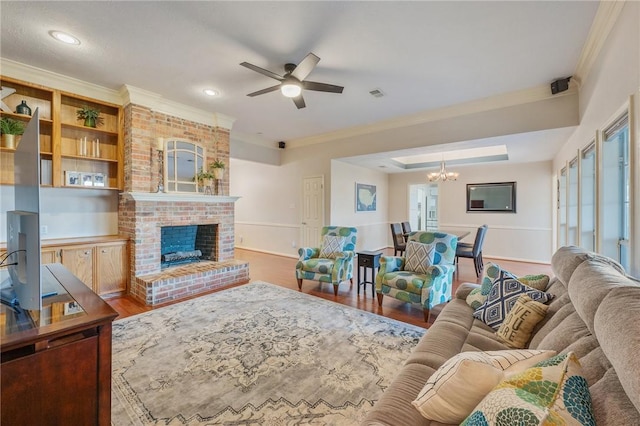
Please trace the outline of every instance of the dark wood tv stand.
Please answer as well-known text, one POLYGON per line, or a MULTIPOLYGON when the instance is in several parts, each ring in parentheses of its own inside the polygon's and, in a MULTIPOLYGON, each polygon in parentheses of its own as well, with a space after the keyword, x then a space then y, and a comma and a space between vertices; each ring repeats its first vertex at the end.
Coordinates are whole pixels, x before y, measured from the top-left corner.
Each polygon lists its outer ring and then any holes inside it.
MULTIPOLYGON (((33 327, 22 331, 8 331, 6 306, 2 308, 4 312, 0 344, 1 360, 0 391, 1 395, 0 424, 13 425, 40 425, 57 424, 80 425, 109 425, 111 420, 111 357, 112 323, 118 313, 60 264, 52 264, 45 266, 66 291, 50 298, 48 311, 51 319, 43 321, 37 312, 33 315, 35 323, 33 327), (80 304, 85 313, 73 313, 73 307, 80 304)), ((43 309, 40 313, 44 316, 47 311, 43 309)))

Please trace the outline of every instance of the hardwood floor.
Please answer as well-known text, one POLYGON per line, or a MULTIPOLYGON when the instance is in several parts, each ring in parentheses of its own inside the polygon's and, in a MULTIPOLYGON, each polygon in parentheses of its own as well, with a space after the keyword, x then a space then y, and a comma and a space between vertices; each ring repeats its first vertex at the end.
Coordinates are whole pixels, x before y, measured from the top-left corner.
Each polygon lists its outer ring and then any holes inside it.
MULTIPOLYGON (((363 287, 357 292, 356 276, 353 285, 345 283, 340 285, 338 295, 334 297, 333 286, 329 284, 310 281, 303 281, 302 292, 318 297, 422 327, 429 327, 424 321, 422 310, 389 297, 384 297, 383 306, 379 307, 376 298, 371 293, 371 285, 366 285, 366 295, 363 287)), ((264 281, 298 291, 295 275, 295 266, 297 259, 240 249, 235 249, 235 257, 249 262, 251 281, 264 281)), ((153 307, 145 306, 128 296, 124 296, 106 300, 120 314, 118 318, 123 318, 153 309, 157 309, 165 305, 153 307)), ((552 274, 550 265, 500 260, 493 261, 516 275, 537 274, 552 274)), ((455 275, 453 289, 454 293, 462 282, 478 282, 475 272, 472 259, 460 259, 459 266, 459 272, 455 275)), ((432 309, 431 321, 435 320, 439 308, 432 309)), ((387 249, 384 254, 393 255, 393 249, 387 249)), ((492 260, 485 257, 485 264, 492 260)))

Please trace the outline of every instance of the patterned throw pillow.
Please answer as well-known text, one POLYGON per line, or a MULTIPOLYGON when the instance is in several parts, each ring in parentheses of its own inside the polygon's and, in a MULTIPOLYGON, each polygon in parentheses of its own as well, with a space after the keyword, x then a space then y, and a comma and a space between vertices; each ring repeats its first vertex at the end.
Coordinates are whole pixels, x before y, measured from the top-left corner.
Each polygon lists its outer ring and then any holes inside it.
POLYGON ((521 282, 526 285, 541 291, 545 291, 548 284, 550 280, 550 276, 543 274, 539 274, 537 275, 527 275, 516 278, 521 282))
POLYGON ((435 244, 426 244, 413 241, 408 241, 406 245, 404 270, 414 272, 420 274, 426 274, 428 267, 433 265, 435 253, 435 244))
POLYGON ((504 350, 506 351, 464 352, 456 355, 445 362, 429 379, 417 397, 412 403, 425 418, 447 424, 459 424, 501 380, 514 374, 522 372, 539 362, 554 356, 557 352, 541 350, 504 350))
POLYGON ((546 360, 523 372, 510 377, 498 384, 482 401, 464 421, 462 425, 466 426, 485 425, 585 425, 596 426, 588 383, 582 375, 580 363, 574 353, 570 352, 546 360))
POLYGON ((515 303, 496 333, 497 336, 509 346, 515 348, 525 348, 528 341, 535 326, 544 318, 549 307, 541 303, 534 301, 526 294, 521 294, 515 303))
POLYGON ((486 296, 481 294, 482 290, 481 288, 476 288, 471 291, 468 295, 466 299, 466 303, 474 310, 478 309, 484 302, 486 300, 486 296))
POLYGON ((325 235, 323 241, 319 256, 321 258, 335 259, 339 256, 343 254, 343 249, 346 241, 346 237, 327 235, 325 235))
POLYGON ((495 282, 485 302, 474 312, 473 316, 498 331, 498 329, 521 294, 527 294, 531 299, 542 303, 546 303, 553 299, 553 295, 540 291, 536 290, 521 283, 515 278, 503 279, 498 278, 495 282))

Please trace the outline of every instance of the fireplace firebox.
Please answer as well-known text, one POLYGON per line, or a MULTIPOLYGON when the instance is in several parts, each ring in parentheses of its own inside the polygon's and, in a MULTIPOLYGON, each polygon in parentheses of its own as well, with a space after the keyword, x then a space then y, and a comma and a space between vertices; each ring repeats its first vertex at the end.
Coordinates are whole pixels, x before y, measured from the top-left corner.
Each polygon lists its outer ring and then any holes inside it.
POLYGON ((161 226, 161 269, 169 267, 207 260, 216 261, 216 246, 217 224, 204 224, 200 225, 161 226))

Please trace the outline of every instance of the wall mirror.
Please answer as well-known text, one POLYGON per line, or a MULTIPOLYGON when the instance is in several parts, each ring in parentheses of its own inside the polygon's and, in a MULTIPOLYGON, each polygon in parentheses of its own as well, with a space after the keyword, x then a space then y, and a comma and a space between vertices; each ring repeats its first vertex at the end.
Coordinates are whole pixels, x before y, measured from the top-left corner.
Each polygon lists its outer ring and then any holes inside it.
POLYGON ((165 154, 164 159, 165 165, 164 169, 165 173, 165 182, 167 192, 198 192, 200 184, 194 178, 204 165, 204 148, 197 144, 191 142, 179 140, 168 140, 165 144, 165 154))
POLYGON ((466 212, 495 212, 516 213, 516 182, 502 182, 500 183, 491 183, 467 184, 467 205, 466 212))

